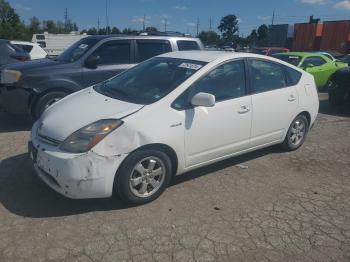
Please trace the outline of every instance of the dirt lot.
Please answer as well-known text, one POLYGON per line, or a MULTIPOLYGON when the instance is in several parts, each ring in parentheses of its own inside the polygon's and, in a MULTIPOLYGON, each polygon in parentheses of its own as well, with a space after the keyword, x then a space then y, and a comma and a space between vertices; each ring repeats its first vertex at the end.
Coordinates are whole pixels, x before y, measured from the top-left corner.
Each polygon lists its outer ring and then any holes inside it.
POLYGON ((41 261, 52 260, 77 261, 278 261, 350 261, 350 112, 330 112, 326 101, 322 101, 320 115, 304 146, 298 152, 284 153, 274 147, 222 162, 176 178, 169 189, 155 202, 141 207, 128 207, 116 199, 82 201, 65 199, 48 188, 36 177, 26 151, 26 145, 29 137, 30 121, 16 120, 5 114, 0 115, 0 261, 41 261))

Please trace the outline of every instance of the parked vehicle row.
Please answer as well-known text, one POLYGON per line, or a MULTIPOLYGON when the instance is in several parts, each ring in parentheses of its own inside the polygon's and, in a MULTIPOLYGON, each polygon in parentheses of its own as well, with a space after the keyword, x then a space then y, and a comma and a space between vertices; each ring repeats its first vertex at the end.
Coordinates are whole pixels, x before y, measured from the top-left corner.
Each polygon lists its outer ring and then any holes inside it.
MULTIPOLYGON (((221 160, 272 145, 279 144, 286 150, 295 150, 302 145, 317 116, 319 106, 317 90, 313 77, 308 73, 290 64, 270 57, 252 54, 208 51, 184 51, 164 54, 148 60, 108 80, 73 94, 59 101, 47 109, 33 127, 29 149, 37 173, 46 184, 68 198, 98 198, 109 197, 116 192, 123 199, 134 204, 141 204, 149 202, 157 198, 169 184, 172 177, 221 160)), ((176 43, 173 38, 169 43, 176 43)))
POLYGON ((1 69, 0 96, 0 102, 6 111, 18 114, 26 114, 30 113, 34 118, 39 118, 43 111, 51 105, 67 95, 82 89, 106 80, 143 61, 160 54, 174 51, 193 50, 199 50, 203 49, 203 45, 199 39, 186 37, 150 36, 131 36, 127 37, 105 36, 92 36, 81 39, 74 44, 54 60, 47 59, 7 65, 1 69))
POLYGON ((27 42, 23 41, 11 41, 10 43, 20 48, 29 54, 31 60, 42 59, 47 57, 47 53, 42 49, 40 45, 36 43, 27 42))
POLYGON ((348 66, 347 64, 340 61, 334 59, 328 55, 323 53, 315 53, 293 52, 282 53, 273 55, 274 57, 282 60, 296 66, 301 68, 310 73, 314 76, 316 82, 317 88, 325 88, 330 78, 336 71, 340 69, 348 66))

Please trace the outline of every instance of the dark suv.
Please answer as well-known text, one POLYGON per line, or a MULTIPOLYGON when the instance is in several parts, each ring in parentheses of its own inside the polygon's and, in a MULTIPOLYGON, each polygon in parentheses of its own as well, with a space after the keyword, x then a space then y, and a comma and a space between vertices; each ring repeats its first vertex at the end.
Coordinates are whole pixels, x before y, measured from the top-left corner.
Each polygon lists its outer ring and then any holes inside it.
POLYGON ((92 36, 81 39, 70 47, 54 60, 45 59, 23 63, 5 66, 1 68, 0 95, 0 106, 6 111, 17 114, 31 113, 33 117, 38 118, 46 108, 69 94, 98 83, 108 79, 129 68, 140 62, 163 53, 186 50, 202 50, 203 46, 200 40, 196 38, 165 36, 92 36))

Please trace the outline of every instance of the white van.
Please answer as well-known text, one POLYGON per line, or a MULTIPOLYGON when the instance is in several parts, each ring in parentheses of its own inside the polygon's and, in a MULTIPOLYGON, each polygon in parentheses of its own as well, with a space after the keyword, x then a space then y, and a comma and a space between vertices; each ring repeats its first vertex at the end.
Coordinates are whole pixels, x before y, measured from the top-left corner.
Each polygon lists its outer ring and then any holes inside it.
POLYGON ((42 34, 34 34, 32 38, 32 43, 37 43, 47 52, 48 56, 57 56, 61 54, 64 50, 79 40, 88 36, 87 34, 81 34, 78 32, 72 32, 68 34, 51 34, 46 32, 42 34))

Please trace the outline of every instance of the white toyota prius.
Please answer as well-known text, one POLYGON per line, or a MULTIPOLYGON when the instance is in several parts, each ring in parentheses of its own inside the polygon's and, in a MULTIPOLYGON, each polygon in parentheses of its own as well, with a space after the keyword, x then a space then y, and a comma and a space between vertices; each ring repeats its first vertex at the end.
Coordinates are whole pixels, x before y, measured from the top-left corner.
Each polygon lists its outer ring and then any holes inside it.
POLYGON ((165 190, 173 176, 228 158, 279 143, 286 150, 295 150, 302 145, 317 116, 319 105, 318 95, 314 80, 310 74, 282 61, 272 58, 253 54, 206 51, 185 51, 165 54, 146 61, 104 82, 68 96, 47 109, 42 116, 33 126, 29 150, 36 172, 43 181, 56 191, 70 198, 97 198, 110 197, 115 192, 123 199, 134 204, 141 204, 154 200, 165 190))

